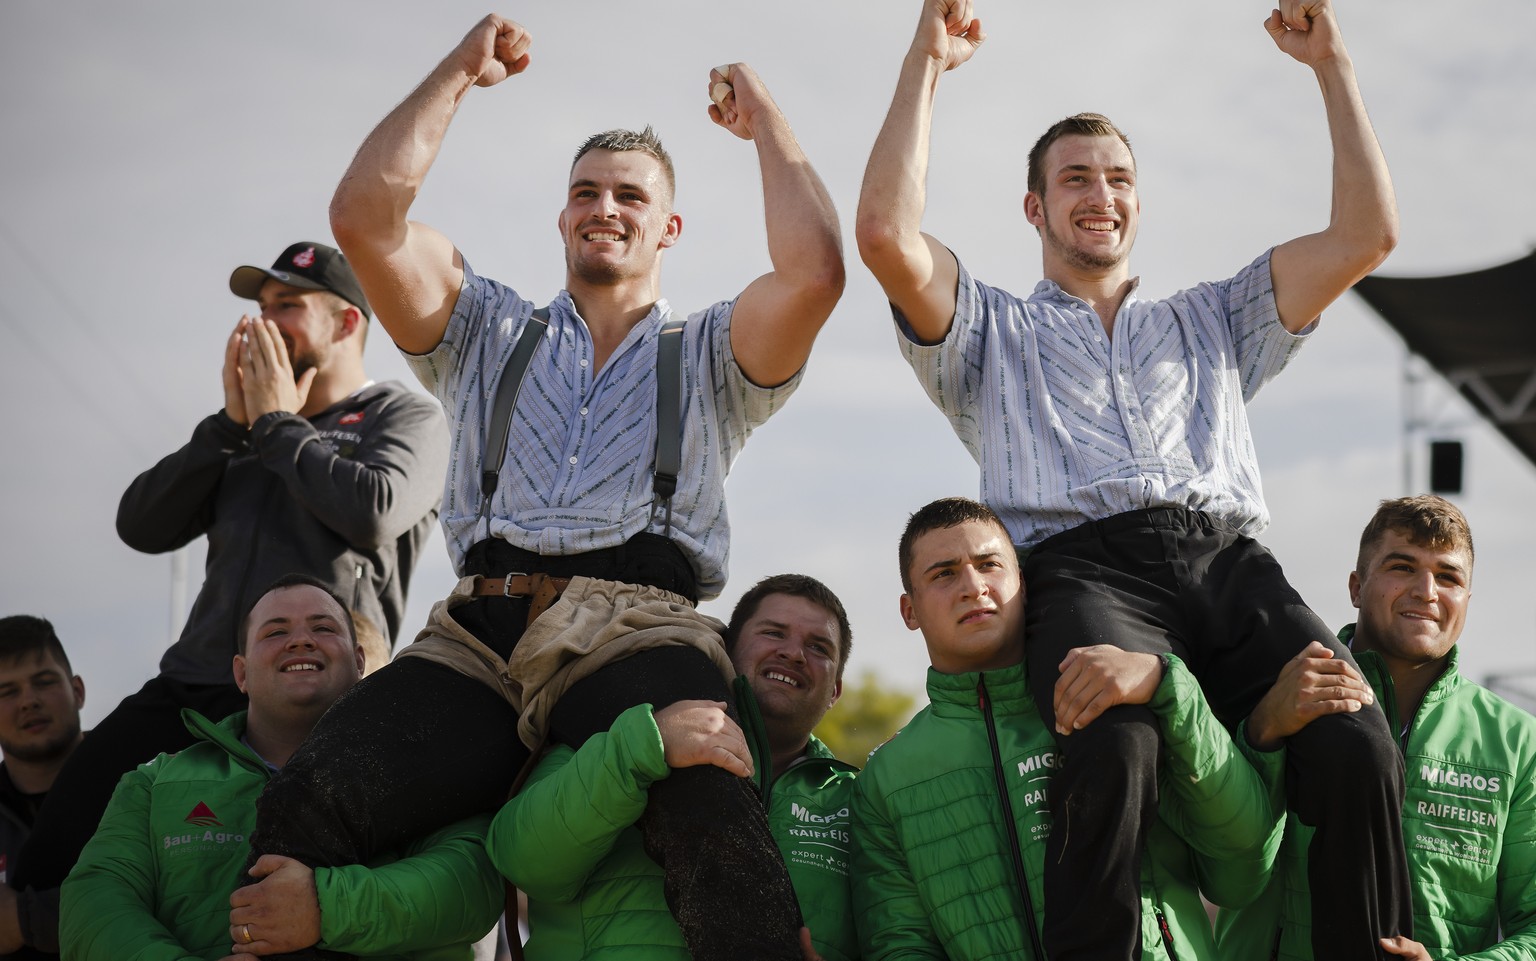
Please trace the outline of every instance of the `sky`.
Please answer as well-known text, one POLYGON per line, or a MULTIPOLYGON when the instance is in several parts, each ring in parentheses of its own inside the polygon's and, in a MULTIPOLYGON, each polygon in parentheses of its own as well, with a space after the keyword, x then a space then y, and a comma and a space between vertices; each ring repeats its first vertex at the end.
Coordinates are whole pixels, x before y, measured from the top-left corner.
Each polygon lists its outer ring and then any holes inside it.
MULTIPOLYGON (((136 554, 115 537, 115 506, 132 477, 188 440, 195 422, 220 407, 222 344, 247 305, 227 291, 232 268, 268 264, 293 240, 329 240, 326 210, 331 192, 361 140, 487 10, 458 0, 234 4, 163 0, 138 3, 8 0, 0 6, 0 364, 0 440, 0 611, 52 618, 88 687, 88 725, 150 677, 191 595, 174 595, 171 557, 136 554)), ((832 0, 816 5, 660 0, 567 0, 500 9, 534 33, 529 71, 467 98, 411 216, 444 231, 479 271, 546 302, 564 277, 556 226, 571 152, 589 132, 654 124, 676 160, 683 238, 666 256, 662 293, 685 313, 734 295, 768 266, 755 150, 706 119, 709 67, 745 60, 762 76, 833 195, 843 222, 849 281, 792 402, 751 438, 728 483, 735 544, 726 594, 705 609, 720 617, 756 578, 789 570, 817 575, 846 601, 858 643, 849 671, 920 693, 928 660, 919 638, 900 623, 895 545, 908 513, 935 497, 977 493, 977 469, 900 357, 882 294, 857 259, 851 232, 859 182, 920 10, 916 2, 832 0)), ((1202 0, 1174 8, 1129 0, 1086 4, 977 3, 989 39, 969 64, 943 78, 936 107, 926 229, 950 246, 980 280, 1026 294, 1040 277, 1039 242, 1022 217, 1025 153, 1053 120, 1084 109, 1107 113, 1129 133, 1137 151, 1142 220, 1132 265, 1146 297, 1229 276, 1273 244, 1322 228, 1328 219, 1330 155, 1320 94, 1309 70, 1277 51, 1262 28, 1268 5, 1202 0)), ((1417 432, 1405 472, 1403 345, 1355 295, 1345 295, 1295 362, 1249 407, 1273 523, 1263 537, 1302 594, 1330 625, 1352 620, 1346 586, 1360 531, 1379 499, 1424 489, 1429 437, 1467 442, 1466 510, 1479 547, 1462 667, 1475 680, 1502 673, 1536 692, 1536 602, 1528 586, 1536 472, 1439 383, 1424 385, 1435 423, 1417 432)), ((1478 269, 1524 256, 1536 240, 1536 194, 1526 184, 1536 133, 1529 120, 1536 97, 1536 5, 1526 0, 1469 0, 1449 10, 1342 0, 1338 16, 1398 191, 1403 237, 1381 274, 1424 277, 1478 269)), ((437 533, 413 579, 407 634, 455 580, 437 533)), ((380 330, 366 356, 371 377, 416 383, 380 330)), ((195 594, 204 557, 200 542, 185 553, 195 594)))

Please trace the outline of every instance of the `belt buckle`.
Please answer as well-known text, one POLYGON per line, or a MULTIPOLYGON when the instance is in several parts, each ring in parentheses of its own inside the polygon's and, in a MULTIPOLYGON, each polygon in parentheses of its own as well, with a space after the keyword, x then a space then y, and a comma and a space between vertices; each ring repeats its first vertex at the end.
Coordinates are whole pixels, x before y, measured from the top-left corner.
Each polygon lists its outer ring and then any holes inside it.
POLYGON ((520 594, 513 594, 511 590, 511 582, 514 577, 526 577, 530 576, 523 572, 510 572, 503 579, 503 585, 502 596, 509 598, 527 596, 520 594))

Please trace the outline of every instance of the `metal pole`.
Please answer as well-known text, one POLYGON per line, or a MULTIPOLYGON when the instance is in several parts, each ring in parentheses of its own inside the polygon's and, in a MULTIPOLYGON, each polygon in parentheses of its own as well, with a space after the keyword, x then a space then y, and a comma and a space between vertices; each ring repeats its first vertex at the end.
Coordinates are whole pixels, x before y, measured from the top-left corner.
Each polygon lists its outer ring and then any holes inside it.
POLYGON ((168 646, 177 640, 184 626, 187 606, 188 576, 188 564, 187 547, 183 546, 171 553, 171 568, 168 628, 168 646))
POLYGON ((1416 409, 1413 370, 1414 354, 1405 344, 1402 365, 1402 387, 1403 429, 1402 438, 1403 496, 1413 495, 1413 445, 1416 426, 1416 409))

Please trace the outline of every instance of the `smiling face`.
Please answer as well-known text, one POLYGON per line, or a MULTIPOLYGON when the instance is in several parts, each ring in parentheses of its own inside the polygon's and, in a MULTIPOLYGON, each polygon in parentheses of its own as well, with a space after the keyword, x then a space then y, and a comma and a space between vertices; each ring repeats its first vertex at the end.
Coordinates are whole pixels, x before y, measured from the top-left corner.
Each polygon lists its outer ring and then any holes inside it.
POLYGON ((643 151, 594 149, 583 155, 572 168, 567 200, 557 222, 566 248, 568 282, 605 286, 637 278, 659 279, 660 252, 675 243, 681 231, 681 218, 671 211, 672 192, 660 161, 643 151))
POLYGON ((43 649, 25 652, 0 662, 0 749, 7 759, 46 764, 67 756, 80 739, 80 711, 85 695, 83 682, 43 649))
POLYGON ((1377 651, 1392 666, 1416 667, 1442 662, 1461 634, 1470 597, 1471 557, 1464 547, 1452 545, 1439 549, 1415 544, 1401 530, 1387 529, 1349 580, 1351 599, 1359 614, 1354 644, 1357 648, 1377 651))
POLYGON ((325 590, 300 584, 271 590, 259 600, 248 615, 244 651, 233 659, 235 682, 249 697, 253 714, 295 716, 321 713, 362 677, 363 652, 351 636, 345 612, 325 590))
POLYGON ((996 669, 1021 663, 1024 653, 1023 623, 1024 594, 1015 551, 1002 527, 982 520, 967 520, 955 525, 927 530, 911 542, 910 590, 901 596, 901 612, 908 629, 921 630, 934 668, 942 673, 955 674, 996 669))
POLYGON ((326 291, 307 290, 269 279, 262 286, 257 298, 262 318, 276 322, 287 350, 296 380, 304 371, 312 368, 323 371, 336 342, 344 332, 342 318, 347 306, 339 297, 326 291))
POLYGON ((1067 274, 1099 275, 1126 271, 1128 258, 1135 240, 1140 208, 1135 185, 1135 163, 1129 148, 1119 137, 1074 135, 1063 136, 1047 148, 1041 166, 1043 190, 1026 194, 1024 206, 1027 219, 1041 231, 1046 278, 1057 279, 1067 274))
POLYGON ((804 597, 787 594, 764 595, 754 612, 736 634, 729 654, 737 671, 748 678, 766 721, 797 740, 807 736, 841 694, 839 626, 835 613, 804 597))

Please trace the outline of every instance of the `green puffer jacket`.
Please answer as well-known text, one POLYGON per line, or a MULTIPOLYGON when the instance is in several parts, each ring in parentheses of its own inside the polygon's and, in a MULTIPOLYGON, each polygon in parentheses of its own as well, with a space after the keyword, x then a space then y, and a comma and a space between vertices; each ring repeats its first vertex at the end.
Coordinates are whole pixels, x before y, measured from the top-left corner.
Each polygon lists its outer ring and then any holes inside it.
MULTIPOLYGON (((486 843, 496 867, 528 895, 530 936, 524 952, 528 961, 689 961, 682 934, 664 902, 662 870, 645 854, 635 822, 644 810, 649 786, 668 774, 662 742, 648 704, 626 710, 608 731, 593 737, 577 751, 558 746, 543 758, 522 790, 495 816, 486 843)), ((851 961, 858 956, 847 879, 849 807, 856 768, 837 759, 813 736, 808 755, 765 784, 770 765, 761 719, 745 678, 736 679, 736 697, 772 832, 785 860, 816 950, 827 961, 851 961)))
MULTIPOLYGON (((189 729, 203 741, 175 755, 162 755, 122 777, 97 832, 62 888, 62 956, 70 961, 186 961, 224 958, 230 953, 229 898, 249 853, 247 839, 255 821, 255 802, 271 776, 265 762, 242 742, 246 714, 238 713, 216 725, 190 710, 182 711, 189 729)), ((321 947, 369 958, 462 961, 472 958, 472 944, 492 928, 504 907, 504 888, 484 850, 485 817, 467 820, 435 833, 411 849, 405 859, 370 868, 358 865, 314 870, 322 921, 321 947)))
MULTIPOLYGON (((1414 902, 1414 936, 1436 961, 1459 959, 1483 961, 1528 961, 1536 957, 1536 718, 1462 677, 1457 670, 1458 650, 1453 646, 1444 674, 1429 688, 1403 741, 1407 786, 1402 816, 1414 902)), ((1219 944, 1230 958, 1310 960, 1312 956, 1306 851, 1314 832, 1291 816, 1274 879, 1262 898, 1240 912, 1223 911, 1218 921, 1219 944)), ((1354 654, 1389 718, 1398 716, 1393 682, 1380 657, 1372 651, 1354 654)), ((1353 624, 1339 633, 1346 645, 1353 636, 1353 624)))
MULTIPOLYGON (((1021 665, 996 671, 950 675, 928 672, 929 706, 871 757, 854 790, 853 899, 863 955, 872 961, 915 959, 1044 961, 1040 940, 1044 850, 1051 826, 1047 797, 1057 746, 1038 714, 1021 665), (1005 784, 1014 824, 1008 825, 1000 787, 1005 784), (1020 865, 1028 883, 1018 883, 1020 865)), ((1177 658, 1168 655, 1163 679, 1148 706, 1159 718, 1165 744, 1159 816, 1149 836, 1142 868, 1142 957, 1148 961, 1213 958, 1214 943, 1199 891, 1217 903, 1243 904, 1260 894, 1280 840, 1279 800, 1212 715, 1195 680, 1177 658)))

